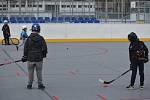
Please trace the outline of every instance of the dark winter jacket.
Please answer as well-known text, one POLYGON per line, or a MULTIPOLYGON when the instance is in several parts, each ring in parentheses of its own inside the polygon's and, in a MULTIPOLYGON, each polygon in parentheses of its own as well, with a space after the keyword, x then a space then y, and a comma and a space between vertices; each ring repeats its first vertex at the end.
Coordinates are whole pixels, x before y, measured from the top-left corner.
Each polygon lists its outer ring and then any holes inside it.
POLYGON ((145 45, 143 41, 138 41, 140 40, 132 42, 131 42, 129 46, 129 55, 130 61, 131 63, 135 61, 140 61, 139 58, 139 57, 143 58, 141 57, 149 59, 148 58, 148 49, 146 45, 145 45), (140 50, 144 50, 145 53, 143 54, 140 53, 139 55, 139 52, 140 50), (140 56, 140 54, 141 54, 141 55, 140 56))
POLYGON ((4 24, 2 28, 3 34, 5 36, 10 37, 10 29, 8 25, 9 24, 4 24))
POLYGON ((31 34, 27 39, 24 46, 24 57, 27 57, 27 61, 33 62, 37 62, 42 61, 45 56, 46 58, 47 50, 47 46, 45 41, 44 38, 37 33, 31 33, 31 34))

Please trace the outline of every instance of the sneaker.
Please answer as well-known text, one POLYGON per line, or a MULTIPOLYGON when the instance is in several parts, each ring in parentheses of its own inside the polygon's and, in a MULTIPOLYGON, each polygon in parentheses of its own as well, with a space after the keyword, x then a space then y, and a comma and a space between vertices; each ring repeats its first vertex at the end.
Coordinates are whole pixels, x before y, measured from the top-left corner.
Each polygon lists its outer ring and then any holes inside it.
POLYGON ((43 84, 39 84, 41 85, 38 85, 38 89, 45 89, 45 86, 43 84))
POLYGON ((32 89, 32 85, 27 85, 27 89, 32 89))
POLYGON ((144 88, 144 86, 140 86, 140 89, 143 90, 144 88))
POLYGON ((18 50, 18 48, 20 47, 16 46, 17 52, 18 50))
POLYGON ((135 87, 130 85, 126 87, 127 89, 131 90, 135 89, 133 88, 135 87))

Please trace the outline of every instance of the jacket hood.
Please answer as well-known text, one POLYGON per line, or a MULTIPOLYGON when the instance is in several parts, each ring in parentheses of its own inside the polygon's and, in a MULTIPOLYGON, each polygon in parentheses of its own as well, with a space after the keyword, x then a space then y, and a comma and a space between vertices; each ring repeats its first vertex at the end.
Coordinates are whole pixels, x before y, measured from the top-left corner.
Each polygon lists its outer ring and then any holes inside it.
POLYGON ((39 42, 41 39, 39 34, 37 33, 31 33, 30 38, 31 40, 35 42, 39 42))

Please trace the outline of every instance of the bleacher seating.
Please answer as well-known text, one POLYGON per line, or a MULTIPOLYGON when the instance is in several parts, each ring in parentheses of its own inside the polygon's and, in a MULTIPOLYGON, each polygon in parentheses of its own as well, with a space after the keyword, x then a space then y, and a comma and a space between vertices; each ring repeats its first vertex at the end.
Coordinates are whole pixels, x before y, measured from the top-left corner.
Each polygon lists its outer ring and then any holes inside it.
POLYGON ((17 23, 16 17, 10 17, 10 22, 13 23, 17 23))
POLYGON ((66 22, 70 22, 71 21, 70 17, 64 17, 65 21, 66 22))
POLYGON ((58 23, 63 23, 64 21, 64 17, 58 17, 58 23))
POLYGON ((52 17, 51 20, 52 23, 57 23, 57 17, 52 17))
POLYGON ((25 23, 31 23, 31 21, 30 17, 25 17, 23 18, 25 23))
POLYGON ((45 19, 44 21, 43 17, 38 17, 37 19, 38 23, 45 23, 45 19))
POLYGON ((9 21, 9 18, 7 17, 3 17, 3 20, 2 21, 6 20, 9 21))
POLYGON ((18 23, 24 23, 24 19, 21 17, 16 17, 18 23))
POLYGON ((44 18, 45 22, 45 23, 49 23, 51 21, 50 17, 46 17, 44 18))
POLYGON ((11 18, 5 17, 0 17, 0 23, 3 23, 4 20, 7 20, 11 23, 62 23, 66 22, 73 23, 100 23, 100 21, 94 17, 82 17, 68 16, 62 17, 64 16, 58 17, 51 17, 53 18, 47 17, 36 17, 38 18, 34 17, 30 17, 26 16, 28 17, 9 17, 11 18))
POLYGON ((0 23, 2 23, 3 22, 1 16, 0 19, 0 23))
POLYGON ((36 17, 31 17, 31 22, 34 23, 38 23, 38 19, 37 21, 36 17))

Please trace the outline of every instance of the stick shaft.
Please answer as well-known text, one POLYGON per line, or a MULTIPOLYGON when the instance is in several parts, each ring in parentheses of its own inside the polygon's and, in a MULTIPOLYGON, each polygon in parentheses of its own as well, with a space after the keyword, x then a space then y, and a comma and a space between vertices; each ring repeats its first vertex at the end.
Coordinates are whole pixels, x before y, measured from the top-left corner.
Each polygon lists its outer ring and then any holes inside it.
POLYGON ((114 79, 110 81, 104 81, 104 84, 109 84, 120 78, 120 77, 124 75, 130 71, 130 69, 126 71, 114 79))
POLYGON ((19 62, 23 60, 15 60, 17 61, 7 62, 9 63, 4 63, 0 64, 0 66, 6 65, 9 64, 19 62))

